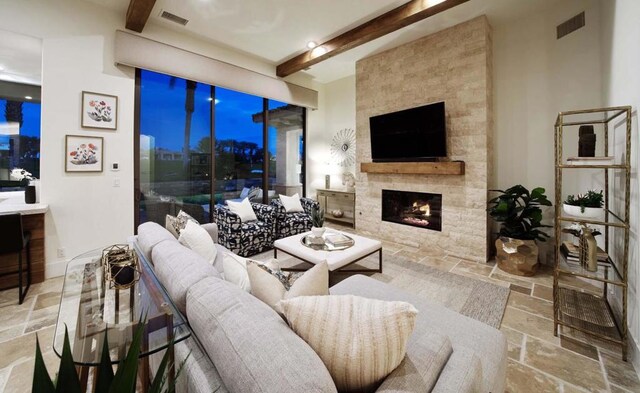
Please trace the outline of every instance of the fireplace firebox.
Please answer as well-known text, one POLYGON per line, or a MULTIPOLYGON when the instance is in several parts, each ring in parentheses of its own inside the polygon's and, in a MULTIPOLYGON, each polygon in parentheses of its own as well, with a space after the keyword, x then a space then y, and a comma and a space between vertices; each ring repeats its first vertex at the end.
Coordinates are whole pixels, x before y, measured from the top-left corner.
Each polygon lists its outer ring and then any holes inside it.
POLYGON ((399 191, 393 190, 382 190, 382 220, 385 221, 439 231, 441 231, 442 194, 399 191))

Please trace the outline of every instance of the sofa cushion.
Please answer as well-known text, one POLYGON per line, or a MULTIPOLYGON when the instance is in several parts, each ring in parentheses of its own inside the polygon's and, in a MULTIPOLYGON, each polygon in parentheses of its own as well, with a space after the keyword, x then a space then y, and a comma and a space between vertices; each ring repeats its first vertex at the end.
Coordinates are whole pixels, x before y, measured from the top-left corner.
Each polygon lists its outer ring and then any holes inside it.
POLYGON ((480 360, 482 364, 482 391, 501 392, 505 389, 507 357, 507 343, 503 333, 496 329, 478 321, 462 315, 426 298, 412 295, 390 285, 362 275, 353 275, 330 288, 331 294, 351 294, 383 300, 393 300, 406 301, 414 305, 419 311, 414 334, 409 340, 408 351, 427 332, 433 332, 448 336, 451 342, 454 352, 459 349, 469 349, 481 356, 480 360))
POLYGON ((283 392, 336 392, 336 388, 326 368, 316 353, 299 337, 293 332, 276 312, 262 302, 233 284, 214 278, 207 278, 190 287, 187 297, 187 311, 190 316, 190 324, 218 371, 229 391, 246 393, 283 392))
POLYGON ((401 364, 386 378, 382 384, 376 391, 377 393, 404 392, 431 392, 439 378, 441 372, 447 363, 452 353, 452 348, 451 343, 447 336, 435 333, 427 333, 418 339, 413 341, 413 344, 407 348, 407 353, 401 364))
POLYGON ((405 356, 408 339, 413 332, 417 311, 411 304, 404 302, 390 302, 350 295, 337 296, 304 296, 282 301, 279 304, 290 326, 299 335, 316 351, 327 367, 339 391, 344 392, 371 392, 401 363, 405 356))
POLYGON ((152 257, 152 249, 158 244, 163 241, 168 240, 177 244, 177 240, 173 235, 160 225, 154 222, 146 222, 138 226, 138 235, 137 240, 141 250, 143 253, 146 260, 153 264, 154 264, 152 257))
POLYGON ((186 298, 188 289, 193 285, 205 278, 210 277, 221 277, 219 273, 210 263, 193 251, 183 246, 177 242, 162 242, 153 248, 152 253, 152 257, 155 262, 154 268, 156 275, 169 294, 174 303, 182 313, 186 315, 186 298))

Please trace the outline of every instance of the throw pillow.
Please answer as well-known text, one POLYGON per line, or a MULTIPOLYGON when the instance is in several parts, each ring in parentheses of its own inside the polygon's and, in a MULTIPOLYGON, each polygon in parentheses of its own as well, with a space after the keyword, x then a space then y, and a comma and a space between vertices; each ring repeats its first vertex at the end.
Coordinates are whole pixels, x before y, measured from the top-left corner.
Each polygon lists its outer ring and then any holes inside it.
POLYGON ((165 229, 168 230, 176 239, 180 236, 176 230, 176 223, 177 218, 174 216, 167 214, 165 217, 165 229))
POLYGON ((296 212, 304 212, 300 199, 299 194, 296 193, 292 196, 288 196, 280 194, 280 199, 287 213, 296 212))
POLYGON ((259 202, 262 197, 262 189, 259 187, 252 187, 247 196, 248 197, 250 201, 256 200, 259 202))
POLYGON ((244 187, 241 192, 239 198, 242 199, 247 198, 251 189, 252 188, 244 187))
POLYGON ((217 254, 217 249, 209 233, 198 224, 193 221, 189 220, 184 228, 181 232, 178 241, 201 256, 213 265, 217 254))
MULTIPOLYGON (((227 281, 237 285, 247 292, 251 292, 251 286, 247 270, 247 263, 250 261, 259 264, 263 264, 262 262, 254 261, 237 255, 231 252, 224 253, 223 263, 224 279, 227 281)), ((267 262, 266 265, 271 269, 277 269, 276 262, 267 262)))
POLYGON ((241 222, 256 221, 257 219, 254 211, 248 198, 244 198, 241 202, 237 202, 229 200, 227 202, 230 211, 236 214, 240 217, 241 222))
POLYGON ((247 270, 252 294, 275 310, 280 312, 280 309, 276 306, 279 301, 285 299, 290 299, 297 296, 320 296, 329 294, 328 286, 329 280, 328 266, 326 262, 316 265, 292 282, 293 275, 287 272, 282 272, 280 269, 274 270, 265 265, 258 264, 251 261, 247 264, 247 270))
POLYGON ((335 295, 333 296, 304 296, 286 300, 282 300, 279 304, 291 328, 312 347, 323 361, 330 373, 339 391, 371 391, 402 362, 406 352, 407 342, 414 328, 418 311, 411 304, 404 302, 391 302, 365 298, 351 295, 335 295))
POLYGON ((192 221, 197 224, 200 224, 197 220, 184 211, 180 210, 177 216, 173 217, 173 216, 167 214, 165 218, 165 226, 174 236, 178 237, 181 231, 185 228, 188 221, 192 221), (169 225, 171 228, 173 229, 169 229, 169 225))

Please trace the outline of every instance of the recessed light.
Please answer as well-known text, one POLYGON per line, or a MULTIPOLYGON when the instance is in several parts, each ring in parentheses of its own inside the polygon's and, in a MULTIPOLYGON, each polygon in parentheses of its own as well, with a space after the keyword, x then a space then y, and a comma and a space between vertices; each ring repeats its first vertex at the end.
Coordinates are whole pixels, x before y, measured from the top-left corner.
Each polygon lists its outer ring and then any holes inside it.
POLYGON ((316 57, 321 56, 327 53, 327 49, 323 46, 317 46, 319 47, 315 47, 312 51, 312 55, 316 57))
POLYGON ((309 41, 306 46, 308 47, 306 48, 312 49, 316 47, 317 47, 317 43, 313 41, 309 41))
POLYGON ((32 98, 32 96, 25 96, 24 98, 28 100, 31 100, 32 98))

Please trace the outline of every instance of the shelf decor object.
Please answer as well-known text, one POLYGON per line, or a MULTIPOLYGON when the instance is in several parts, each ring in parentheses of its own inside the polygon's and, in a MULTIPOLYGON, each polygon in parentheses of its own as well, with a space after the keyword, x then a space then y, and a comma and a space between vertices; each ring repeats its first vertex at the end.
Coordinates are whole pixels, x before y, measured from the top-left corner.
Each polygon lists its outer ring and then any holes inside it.
MULTIPOLYGON (((604 108, 559 112, 555 125, 555 258, 553 293, 554 309, 554 335, 557 336, 562 326, 621 346, 622 360, 627 361, 628 332, 627 323, 630 213, 631 135, 631 106, 604 108), (572 214, 563 205, 563 178, 577 175, 580 170, 587 170, 588 177, 598 189, 604 184, 604 205, 599 215, 572 214), (590 135, 594 126, 603 131, 597 142, 604 145, 594 150, 604 157, 591 157, 585 162, 580 162, 581 158, 570 158, 566 164, 563 157, 564 137, 565 132, 578 133, 581 128, 583 135, 590 135), (591 284, 594 289, 581 291, 564 285, 563 278, 576 277, 591 284), (578 248, 562 236, 573 236, 575 231, 566 228, 573 223, 580 225, 583 229, 578 248), (588 223, 604 236, 603 249, 598 248, 588 223)), ((580 213, 580 206, 571 206, 576 208, 580 213)))
POLYGON ((349 167, 355 163, 355 146, 356 142, 355 131, 349 128, 345 128, 337 132, 334 136, 330 147, 332 158, 337 165, 344 167, 349 167))
POLYGON ((125 244, 115 244, 104 249, 102 255, 102 264, 104 271, 104 279, 109 289, 114 288, 118 290, 128 289, 134 285, 139 280, 140 276, 138 265, 138 259, 135 251, 125 244))

